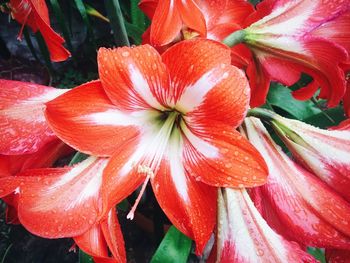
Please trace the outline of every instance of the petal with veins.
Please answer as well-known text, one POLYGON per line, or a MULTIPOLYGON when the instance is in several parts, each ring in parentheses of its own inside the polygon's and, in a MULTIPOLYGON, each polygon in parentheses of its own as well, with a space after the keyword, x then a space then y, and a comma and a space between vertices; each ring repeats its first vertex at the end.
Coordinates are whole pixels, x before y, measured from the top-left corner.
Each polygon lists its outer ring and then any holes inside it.
POLYGON ((350 243, 350 205, 346 201, 323 182, 295 163, 278 148, 269 135, 261 122, 254 118, 248 118, 245 122, 249 139, 264 157, 269 169, 268 183, 260 187, 263 201, 269 204, 266 208, 268 212, 263 215, 269 224, 278 221, 282 229, 274 224, 275 229, 282 233, 287 234, 288 238, 310 246, 321 247, 350 249, 350 243))
POLYGON ((0 80, 0 135, 0 153, 14 155, 36 152, 48 142, 56 138, 54 134, 47 124, 44 115, 45 103, 68 91, 62 90, 36 84, 16 81, 4 80, 0 80))
POLYGON ((134 116, 130 113, 125 113, 117 109, 107 97, 99 81, 84 84, 70 91, 47 104, 46 113, 46 117, 51 127, 60 138, 69 145, 85 153, 100 156, 111 156, 118 148, 132 140, 137 140, 141 134, 142 117, 134 116))
POLYGON ((227 188, 219 192, 218 203, 218 235, 217 262, 261 263, 262 262, 318 262, 304 251, 295 243, 289 242, 272 230, 256 209, 246 190, 235 190, 227 188))

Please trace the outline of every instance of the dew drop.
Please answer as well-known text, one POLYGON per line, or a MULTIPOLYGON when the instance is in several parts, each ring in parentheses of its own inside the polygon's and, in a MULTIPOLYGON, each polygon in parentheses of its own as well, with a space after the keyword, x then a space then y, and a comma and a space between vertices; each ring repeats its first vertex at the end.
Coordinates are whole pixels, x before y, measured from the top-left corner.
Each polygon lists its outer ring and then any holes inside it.
POLYGON ((127 57, 131 54, 127 51, 123 51, 125 52, 122 52, 122 56, 125 57, 127 57))
POLYGON ((257 249, 256 254, 261 257, 264 255, 264 251, 261 249, 257 249))

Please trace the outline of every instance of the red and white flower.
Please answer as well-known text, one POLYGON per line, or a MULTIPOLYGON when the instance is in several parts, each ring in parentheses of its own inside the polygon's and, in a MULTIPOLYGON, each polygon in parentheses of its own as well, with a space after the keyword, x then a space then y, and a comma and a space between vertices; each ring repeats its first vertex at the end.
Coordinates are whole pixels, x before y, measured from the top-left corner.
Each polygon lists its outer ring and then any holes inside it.
POLYGON ((279 262, 317 262, 313 257, 304 251, 294 242, 288 241, 274 231, 262 217, 250 198, 245 189, 237 190, 227 188, 219 191, 218 200, 218 227, 217 250, 217 257, 216 262, 225 263, 233 262, 242 263, 279 262))
POLYGON ((210 39, 217 40, 222 40, 231 33, 239 29, 243 26, 244 21, 254 10, 253 6, 248 1, 242 0, 231 1, 227 0, 220 0, 216 1, 206 0, 203 1, 191 0, 182 1, 178 0, 141 0, 139 6, 143 11, 152 21, 150 28, 144 35, 144 41, 156 46, 163 46, 171 43, 180 41, 182 39, 188 39, 200 36, 210 39))
POLYGON ((276 117, 276 121, 273 121, 275 130, 280 136, 292 153, 295 158, 305 167, 316 175, 340 194, 347 200, 350 201, 350 129, 349 120, 344 122, 331 130, 323 130, 296 120, 287 119, 282 117, 276 117), (297 138, 289 136, 290 132, 295 133, 297 138), (284 130, 283 127, 289 128, 289 132, 284 130))
POLYGON ((263 186, 251 189, 253 199, 268 224, 280 234, 287 238, 308 246, 328 248, 350 249, 350 204, 346 201, 327 185, 312 174, 295 163, 275 144, 262 124, 258 119, 252 118, 247 118, 245 122, 248 138, 264 157, 269 169, 269 175, 267 183, 263 186))
MULTIPOLYGON (((82 152, 101 157, 110 157, 102 176, 101 189, 94 188, 94 194, 101 191, 102 201, 102 214, 104 214, 133 191, 143 182, 142 192, 150 179, 159 204, 177 228, 195 240, 197 244, 197 252, 201 252, 213 229, 216 217, 216 186, 239 187, 251 187, 263 184, 266 179, 267 169, 262 158, 250 143, 241 136, 235 129, 242 121, 248 108, 249 98, 249 89, 247 80, 240 70, 230 65, 230 49, 219 43, 207 40, 193 40, 182 42, 170 48, 161 56, 151 47, 147 45, 132 48, 100 49, 98 53, 98 61, 100 81, 90 82, 72 90, 46 104, 46 117, 52 129, 66 143, 82 152)), ((132 219, 134 207, 128 216, 132 219)))
POLYGON ((302 72, 313 77, 313 81, 305 87, 294 92, 294 96, 299 99, 308 99, 315 94, 320 86, 321 90, 319 96, 328 100, 328 106, 335 107, 344 96, 346 85, 343 64, 348 62, 349 56, 348 51, 350 40, 349 20, 350 2, 339 0, 324 1, 320 0, 294 0, 290 1, 280 0, 263 0, 257 7, 257 11, 245 22, 251 24, 246 30, 245 41, 254 54, 254 59, 248 72, 249 78, 253 79, 251 104, 253 107, 264 104, 270 81, 278 81, 286 85, 291 85, 298 81, 302 72))

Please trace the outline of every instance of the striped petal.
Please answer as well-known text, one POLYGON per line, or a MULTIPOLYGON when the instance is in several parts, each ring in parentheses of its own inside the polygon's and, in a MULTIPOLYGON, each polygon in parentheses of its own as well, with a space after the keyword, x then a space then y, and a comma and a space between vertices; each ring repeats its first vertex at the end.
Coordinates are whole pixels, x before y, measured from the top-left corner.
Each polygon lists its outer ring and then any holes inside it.
POLYGON ((99 81, 96 81, 84 84, 70 91, 47 104, 46 111, 46 117, 51 127, 60 138, 69 145, 85 153, 100 156, 110 156, 119 148, 133 140, 138 140, 141 130, 142 123, 136 115, 136 117, 131 114, 122 112, 108 99, 99 81))
POLYGON ((184 41, 168 49, 162 56, 163 61, 167 66, 169 70, 172 82, 173 92, 173 98, 176 109, 186 115, 192 125, 197 126, 205 130, 207 126, 216 125, 212 122, 224 122, 229 125, 237 127, 241 122, 246 113, 248 107, 249 93, 249 87, 246 78, 242 72, 236 68, 230 65, 231 61, 230 52, 228 48, 217 42, 206 40, 191 40, 189 41, 184 41))
POLYGON ((265 72, 260 73, 269 75, 259 78, 269 78, 280 81, 284 84, 290 85, 291 80, 301 73, 306 73, 314 78, 314 84, 298 91, 295 95, 298 99, 308 99, 315 93, 315 89, 321 87, 320 97, 328 100, 328 106, 333 107, 337 105, 344 95, 345 89, 345 77, 340 65, 348 60, 348 55, 345 49, 326 35, 314 34, 312 31, 327 24, 341 16, 350 10, 350 4, 346 1, 330 1, 326 3, 320 0, 314 1, 310 0, 284 1, 264 1, 258 8, 257 14, 253 16, 259 17, 260 12, 262 18, 254 23, 245 30, 247 34, 245 41, 255 54, 257 61, 262 64, 265 72), (285 74, 277 68, 267 62, 272 59, 278 60, 280 65, 284 65, 292 69, 293 75, 292 79, 290 74, 285 74))
POLYGON ((126 262, 126 257, 123 238, 116 214, 113 208, 107 215, 99 224, 97 224, 94 226, 85 233, 81 235, 73 238, 74 240, 81 250, 93 257, 95 262, 126 262), (113 256, 113 257, 108 256, 110 250, 113 256))
POLYGON ((169 144, 167 153, 162 160, 159 171, 152 180, 152 187, 158 202, 161 207, 172 223, 182 232, 196 241, 196 253, 201 254, 206 244, 210 237, 214 227, 216 219, 216 189, 195 180, 188 172, 183 165, 181 155, 183 145, 180 135, 175 133, 171 139, 169 144))
POLYGON ((50 141, 57 138, 47 124, 44 115, 45 103, 53 99, 67 91, 30 83, 6 80, 0 80, 0 142, 0 154, 16 155, 36 152, 42 147, 50 141))
POLYGON ((245 122, 249 139, 264 157, 270 171, 267 183, 260 188, 263 202, 267 204, 265 207, 266 211, 263 216, 278 232, 286 234, 288 238, 309 246, 320 247, 350 249, 350 204, 341 197, 324 183, 288 158, 277 145, 273 141, 260 121, 253 118, 248 118, 245 122))
POLYGON ((181 127, 184 134, 184 141, 183 160, 186 169, 199 180, 209 185, 225 187, 254 187, 265 183, 268 171, 264 160, 255 148, 243 137, 235 130, 231 127, 226 125, 214 126, 208 136, 195 134, 183 123, 181 127))
POLYGON ((246 190, 235 190, 227 188, 219 191, 218 204, 218 217, 217 262, 257 263, 268 262, 317 262, 313 257, 305 252, 295 243, 289 242, 272 230, 256 209, 246 190))
POLYGON ((350 129, 345 121, 339 128, 331 130, 323 130, 299 121, 283 118, 279 118, 275 123, 275 129, 297 160, 310 171, 311 171, 350 202, 350 195, 349 191, 350 187, 350 129), (284 125, 301 138, 300 142, 292 139, 279 128, 279 125, 284 125))
POLYGON ((98 62, 99 74, 104 90, 113 103, 119 110, 128 111, 134 111, 154 108, 160 110, 164 109, 164 105, 169 92, 168 81, 168 74, 160 56, 154 48, 148 45, 145 45, 131 48, 127 47, 112 49, 101 48, 98 52, 98 62))
POLYGON ((182 27, 182 21, 179 13, 176 7, 176 0, 162 0, 158 2, 157 7, 153 16, 151 27, 150 36, 150 43, 155 46, 160 46, 168 44, 172 42, 176 38, 180 31, 182 27))
POLYGON ((31 232, 37 235, 48 238, 56 238, 77 236, 84 233, 93 226, 100 215, 101 205, 99 201, 103 170, 107 163, 108 159, 99 159, 91 157, 73 167, 59 168, 52 168, 28 170, 14 177, 0 178, 10 182, 1 186, 9 189, 9 183, 18 184, 15 193, 19 195, 18 208, 18 214, 20 222, 31 232))

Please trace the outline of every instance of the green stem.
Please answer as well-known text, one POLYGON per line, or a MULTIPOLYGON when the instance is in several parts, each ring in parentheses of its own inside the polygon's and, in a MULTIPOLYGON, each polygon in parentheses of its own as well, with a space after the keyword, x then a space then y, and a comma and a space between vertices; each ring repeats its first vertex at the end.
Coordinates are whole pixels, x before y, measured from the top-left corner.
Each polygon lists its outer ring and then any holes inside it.
POLYGON ((276 118, 279 116, 277 114, 269 110, 260 108, 255 108, 248 110, 247 116, 250 117, 256 117, 260 119, 264 120, 268 122, 270 122, 277 119, 276 118))
POLYGON ((227 45, 227 46, 232 47, 242 42, 243 42, 244 39, 246 34, 245 30, 238 30, 231 34, 226 37, 222 42, 227 45))
POLYGON ((130 46, 130 44, 127 35, 126 28, 124 23, 124 19, 122 13, 118 0, 105 0, 105 5, 107 10, 107 14, 109 18, 113 33, 115 42, 117 46, 130 46))

